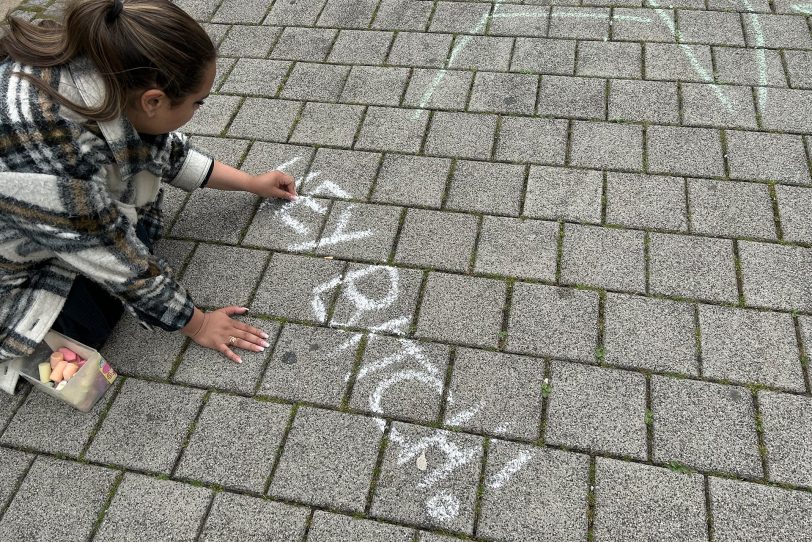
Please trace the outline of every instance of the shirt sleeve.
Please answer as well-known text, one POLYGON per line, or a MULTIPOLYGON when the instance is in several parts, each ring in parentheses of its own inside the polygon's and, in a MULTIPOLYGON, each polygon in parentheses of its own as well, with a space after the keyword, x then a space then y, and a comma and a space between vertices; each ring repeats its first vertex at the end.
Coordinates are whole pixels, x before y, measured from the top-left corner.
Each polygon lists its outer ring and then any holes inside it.
POLYGON ((190 192, 206 184, 213 168, 214 159, 191 147, 188 136, 179 132, 172 132, 167 135, 165 151, 168 152, 167 168, 164 172, 163 178, 170 184, 186 191, 190 192))

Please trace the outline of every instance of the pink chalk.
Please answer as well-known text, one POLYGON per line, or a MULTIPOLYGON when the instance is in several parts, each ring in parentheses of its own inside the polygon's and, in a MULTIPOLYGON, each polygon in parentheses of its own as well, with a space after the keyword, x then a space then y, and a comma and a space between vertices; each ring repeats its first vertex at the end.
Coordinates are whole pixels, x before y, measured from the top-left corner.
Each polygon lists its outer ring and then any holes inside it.
POLYGON ((87 360, 80 357, 77 359, 76 365, 77 364, 79 368, 83 367, 87 360))
POLYGON ((60 347, 57 351, 63 354, 63 357, 65 361, 71 362, 77 359, 77 354, 69 349, 65 347, 60 347))

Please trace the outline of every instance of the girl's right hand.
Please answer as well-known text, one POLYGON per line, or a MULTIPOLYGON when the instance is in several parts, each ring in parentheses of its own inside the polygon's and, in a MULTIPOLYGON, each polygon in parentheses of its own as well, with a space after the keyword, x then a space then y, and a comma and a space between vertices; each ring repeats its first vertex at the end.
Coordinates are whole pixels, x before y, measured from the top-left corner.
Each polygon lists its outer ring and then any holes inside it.
POLYGON ((233 319, 230 315, 243 314, 249 309, 244 307, 230 306, 206 313, 196 309, 193 317, 190 321, 181 331, 199 345, 220 352, 229 359, 237 363, 242 363, 241 358, 233 352, 234 347, 255 352, 262 352, 270 345, 267 341, 268 334, 259 329, 233 319))

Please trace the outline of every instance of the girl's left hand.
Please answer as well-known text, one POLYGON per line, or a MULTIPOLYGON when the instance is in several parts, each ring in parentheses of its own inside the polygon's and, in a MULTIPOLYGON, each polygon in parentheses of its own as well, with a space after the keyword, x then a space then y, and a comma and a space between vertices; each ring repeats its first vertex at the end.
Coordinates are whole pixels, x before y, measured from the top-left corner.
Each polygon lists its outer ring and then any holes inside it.
POLYGON ((267 198, 277 198, 292 201, 297 197, 295 182, 293 177, 280 171, 272 171, 254 176, 249 180, 250 191, 259 196, 267 198))

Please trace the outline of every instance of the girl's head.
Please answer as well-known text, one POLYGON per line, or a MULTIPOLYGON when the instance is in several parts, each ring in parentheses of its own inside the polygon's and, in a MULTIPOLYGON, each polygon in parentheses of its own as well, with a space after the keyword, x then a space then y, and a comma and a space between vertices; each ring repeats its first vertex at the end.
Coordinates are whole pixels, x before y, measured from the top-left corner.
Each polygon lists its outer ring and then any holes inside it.
POLYGON ((60 96, 50 87, 36 80, 38 86, 53 96, 55 100, 97 120, 108 120, 125 113, 139 130, 149 133, 160 133, 173 130, 189 120, 197 102, 207 95, 213 81, 216 50, 211 40, 199 24, 169 0, 68 0, 61 23, 36 25, 10 18, 8 31, 0 40, 0 58, 8 56, 21 63, 41 67, 62 65, 82 55, 94 64, 105 81, 107 90, 105 102, 97 109, 77 107, 60 96))

